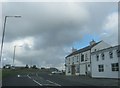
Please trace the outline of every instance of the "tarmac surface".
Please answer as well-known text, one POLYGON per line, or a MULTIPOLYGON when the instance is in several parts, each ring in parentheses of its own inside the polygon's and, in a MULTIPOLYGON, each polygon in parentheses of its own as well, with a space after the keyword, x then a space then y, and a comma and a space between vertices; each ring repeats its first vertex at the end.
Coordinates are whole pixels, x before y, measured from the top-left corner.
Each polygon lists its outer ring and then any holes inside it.
POLYGON ((119 84, 117 83, 120 83, 117 79, 98 79, 82 76, 66 76, 62 74, 61 75, 59 74, 54 74, 43 72, 39 72, 39 73, 23 74, 19 74, 9 77, 6 78, 2 80, 2 86, 95 86, 95 88, 99 86, 109 86, 109 88, 111 87, 111 88, 115 86, 116 87, 118 87, 119 84))

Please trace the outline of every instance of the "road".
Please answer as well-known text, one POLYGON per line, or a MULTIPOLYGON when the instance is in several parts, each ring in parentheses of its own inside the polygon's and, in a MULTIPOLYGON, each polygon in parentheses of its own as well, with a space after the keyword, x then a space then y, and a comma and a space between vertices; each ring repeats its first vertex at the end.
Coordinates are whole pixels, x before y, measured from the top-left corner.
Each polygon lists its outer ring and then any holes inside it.
POLYGON ((62 75, 54 74, 54 75, 46 73, 33 73, 29 74, 18 74, 14 76, 6 78, 7 79, 3 79, 2 84, 2 86, 87 86, 87 84, 83 83, 74 82, 71 80, 65 79, 62 75))
POLYGON ((40 86, 31 80, 25 75, 20 75, 20 77, 17 76, 19 75, 16 75, 9 77, 2 80, 2 86, 40 86))
POLYGON ((56 74, 52 74, 44 72, 39 72, 39 73, 23 74, 18 74, 11 77, 5 78, 7 79, 3 79, 2 84, 2 86, 97 86, 95 87, 103 85, 104 86, 105 85, 109 86, 113 85, 111 86, 115 86, 117 85, 117 81, 116 80, 114 81, 115 80, 109 81, 109 82, 104 79, 100 81, 103 81, 100 83, 99 79, 90 79, 86 77, 87 78, 83 77, 85 78, 76 77, 72 77, 63 75, 56 74), (91 81, 92 80, 94 81, 91 81), (104 85, 103 84, 104 82, 104 85))

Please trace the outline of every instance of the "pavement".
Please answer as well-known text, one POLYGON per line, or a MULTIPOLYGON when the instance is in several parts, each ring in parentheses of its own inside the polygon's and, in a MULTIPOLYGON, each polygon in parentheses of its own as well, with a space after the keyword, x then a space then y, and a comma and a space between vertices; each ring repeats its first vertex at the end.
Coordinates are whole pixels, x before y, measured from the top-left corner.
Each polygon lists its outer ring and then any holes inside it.
POLYGON ((112 86, 110 87, 114 86, 118 87, 118 84, 120 80, 119 81, 116 79, 98 79, 82 76, 68 76, 57 74, 53 74, 45 72, 39 72, 35 73, 23 74, 19 74, 9 77, 8 77, 2 80, 2 86, 96 86, 94 87, 101 86, 112 86))

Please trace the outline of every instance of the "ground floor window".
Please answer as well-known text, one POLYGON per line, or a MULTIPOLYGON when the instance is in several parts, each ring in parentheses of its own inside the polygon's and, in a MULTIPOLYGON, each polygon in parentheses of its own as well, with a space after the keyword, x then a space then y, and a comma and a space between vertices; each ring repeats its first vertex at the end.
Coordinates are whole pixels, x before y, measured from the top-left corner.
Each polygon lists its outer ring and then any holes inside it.
POLYGON ((98 65, 98 71, 100 72, 104 72, 104 65, 98 65))
POLYGON ((112 71, 119 71, 119 64, 117 63, 112 63, 111 65, 112 71))
POLYGON ((79 73, 80 69, 80 66, 78 65, 76 65, 76 73, 79 73))

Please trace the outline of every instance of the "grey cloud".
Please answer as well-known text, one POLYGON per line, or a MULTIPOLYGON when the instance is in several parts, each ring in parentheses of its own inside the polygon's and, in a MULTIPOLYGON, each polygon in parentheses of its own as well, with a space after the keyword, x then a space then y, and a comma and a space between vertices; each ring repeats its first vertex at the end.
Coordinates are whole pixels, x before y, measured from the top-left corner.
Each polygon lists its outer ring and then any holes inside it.
POLYGON ((78 28, 88 19, 86 19, 88 14, 87 13, 86 11, 82 11, 82 8, 81 11, 74 11, 79 8, 75 5, 75 9, 73 6, 74 10, 68 8, 71 6, 66 4, 52 3, 33 3, 10 3, 10 5, 5 4, 5 6, 3 3, 3 15, 7 14, 8 15, 15 15, 17 14, 22 16, 22 18, 18 19, 9 18, 8 21, 8 23, 6 27, 7 31, 6 32, 6 39, 7 41, 10 40, 17 38, 29 36, 39 35, 43 33, 50 32, 57 32, 55 31, 66 29, 64 28, 70 29, 72 29, 71 28, 75 30, 77 26, 78 28), (18 8, 13 8, 16 7, 18 8))
MULTIPOLYGON (((94 34, 94 33, 99 36, 103 32, 102 30, 102 26, 105 19, 107 15, 114 11, 117 11, 116 3, 88 3, 42 3, 18 2, 20 3, 14 2, 10 2, 12 3, 3 3, 3 17, 6 15, 20 15, 23 17, 21 18, 9 18, 7 21, 5 38, 5 42, 8 43, 14 42, 16 40, 32 37, 34 45, 33 45, 31 49, 27 44, 24 44, 23 50, 22 54, 18 55, 16 53, 16 60, 24 64, 30 64, 32 59, 34 63, 40 65, 47 65, 60 66, 62 62, 63 64, 64 62, 64 58, 68 53, 63 49, 67 47, 69 48, 76 42, 81 40, 83 36, 83 35, 90 34, 94 34)), ((11 54, 6 55, 10 57, 11 54)), ((10 51, 6 51, 8 52, 10 53, 10 51)), ((113 41, 115 41, 114 38, 113 41)))

